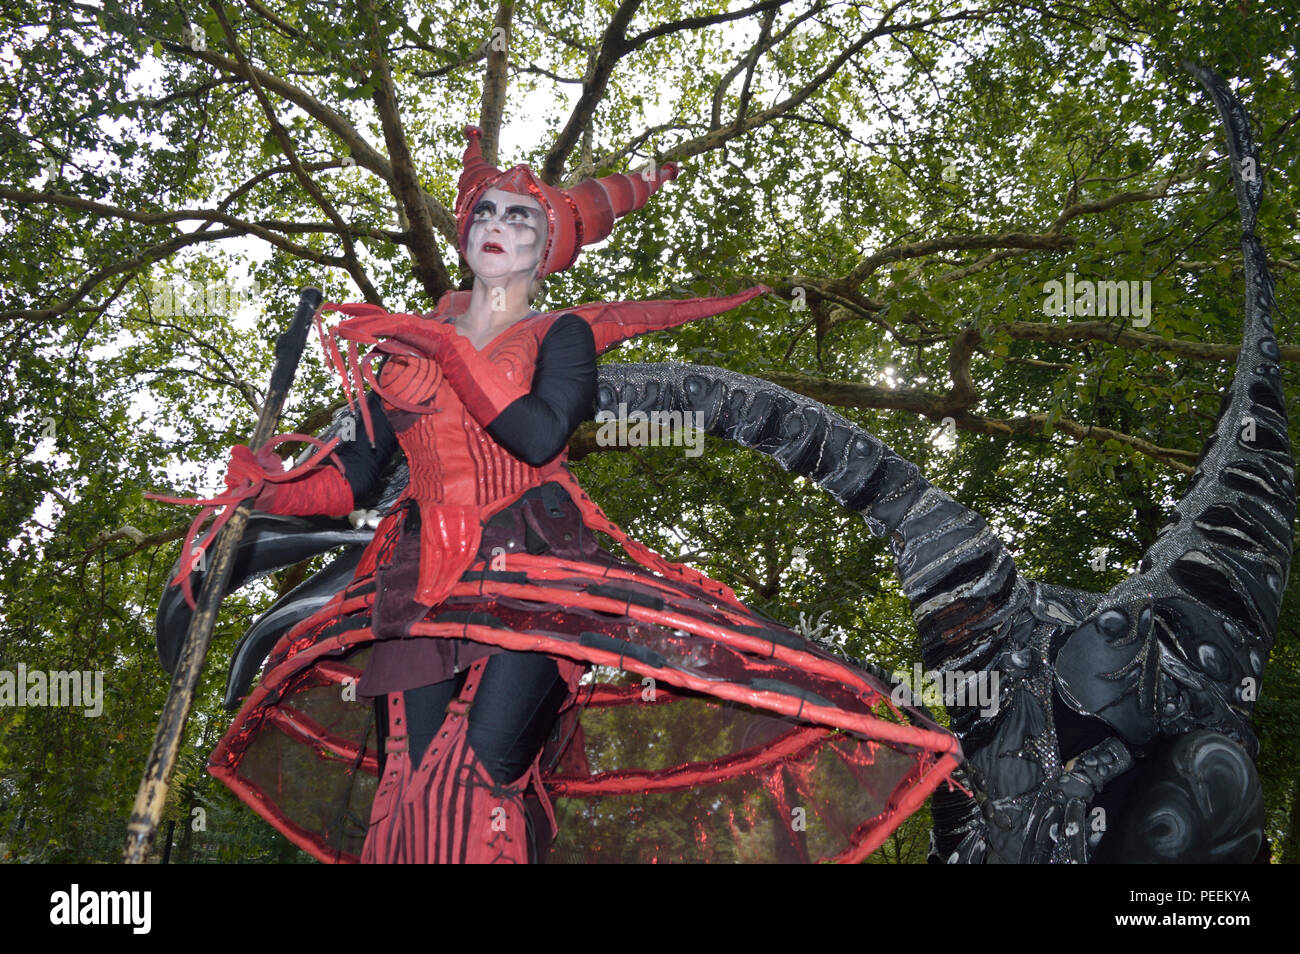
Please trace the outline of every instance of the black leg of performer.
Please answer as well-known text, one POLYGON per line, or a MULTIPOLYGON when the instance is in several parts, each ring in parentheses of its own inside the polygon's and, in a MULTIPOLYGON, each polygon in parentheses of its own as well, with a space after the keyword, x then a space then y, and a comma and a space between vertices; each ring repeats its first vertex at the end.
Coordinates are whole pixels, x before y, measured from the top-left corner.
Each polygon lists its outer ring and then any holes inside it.
POLYGON ((556 715, 567 694, 567 688, 561 679, 556 664, 550 657, 537 653, 506 652, 491 657, 484 672, 478 695, 468 717, 468 739, 494 780, 503 784, 513 781, 528 769, 550 732, 556 715))
MULTIPOLYGON (((410 751, 413 762, 418 765, 444 718, 447 706, 463 683, 464 674, 439 683, 408 690, 404 693, 410 751)), ((386 756, 384 744, 388 734, 388 715, 387 694, 374 697, 375 714, 379 733, 378 746, 381 777, 383 773, 386 756)))
MULTIPOLYGON (((467 740, 493 781, 503 786, 516 781, 526 772, 544 744, 568 691, 554 660, 540 653, 504 652, 489 658, 476 696, 468 714, 467 740)), ((448 703, 455 697, 464 681, 464 675, 404 693, 411 757, 417 766, 444 720, 448 703)), ((539 805, 527 798, 530 857, 537 858, 543 845, 549 840, 548 826, 539 805)), ((388 717, 386 698, 381 695, 374 700, 380 736, 381 775, 388 717)))

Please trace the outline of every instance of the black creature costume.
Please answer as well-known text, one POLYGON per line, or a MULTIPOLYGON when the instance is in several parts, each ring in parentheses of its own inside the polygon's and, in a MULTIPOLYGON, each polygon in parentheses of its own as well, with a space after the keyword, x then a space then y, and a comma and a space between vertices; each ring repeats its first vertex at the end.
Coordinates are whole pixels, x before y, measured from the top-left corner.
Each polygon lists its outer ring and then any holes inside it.
MULTIPOLYGON (((891 706, 888 676, 816 645, 745 607, 728 588, 628 540, 577 487, 558 449, 576 424, 584 372, 553 378, 627 337, 729 309, 766 288, 725 299, 592 305, 523 319, 478 354, 441 321, 464 305, 450 294, 430 320, 353 305, 338 333, 388 356, 379 374, 331 349, 344 376, 372 383, 326 433, 323 450, 258 499, 290 513, 380 514, 378 529, 325 517, 255 516, 231 586, 340 545, 343 554, 268 610, 241 641, 232 664, 226 704, 238 700, 267 656, 264 675, 211 760, 211 771, 290 838, 322 860, 589 860, 861 860, 933 791, 933 862, 1252 861, 1262 839, 1262 807, 1250 715, 1289 573, 1296 491, 1271 311, 1273 287, 1254 228, 1262 182, 1242 177, 1243 159, 1259 166, 1244 110, 1216 75, 1191 66, 1224 116, 1243 226, 1247 306, 1238 370, 1186 494, 1137 573, 1102 596, 1024 579, 985 521, 936 488, 872 435, 805 397, 732 371, 679 365, 600 366, 593 409, 701 413, 707 433, 758 449, 821 486, 889 539, 931 670, 1000 675, 996 712, 950 707, 955 740, 915 705, 891 706), (467 726, 493 656, 506 649, 525 665, 503 676, 542 719, 483 759, 467 726), (452 443, 412 438, 422 428, 469 435, 466 497, 436 498, 452 443), (517 402, 540 394, 556 418, 549 428, 517 402), (402 713, 412 703, 444 716, 408 727, 402 713), (636 562, 621 561, 601 547, 594 531, 606 533, 636 562), (348 449, 336 439, 361 427, 375 444, 348 449), (384 693, 373 708, 349 688, 384 693), (395 440, 406 460, 386 461, 395 440)), ((545 267, 563 267, 649 192, 629 177, 560 195, 519 166, 504 175, 485 166, 470 145, 458 214, 488 178, 596 226, 583 238, 553 219, 545 267), (622 189, 637 194, 594 214, 590 200, 622 189)), ((159 609, 159 647, 172 663, 189 613, 174 586, 159 609)), ((250 454, 230 499, 259 484, 250 454)))

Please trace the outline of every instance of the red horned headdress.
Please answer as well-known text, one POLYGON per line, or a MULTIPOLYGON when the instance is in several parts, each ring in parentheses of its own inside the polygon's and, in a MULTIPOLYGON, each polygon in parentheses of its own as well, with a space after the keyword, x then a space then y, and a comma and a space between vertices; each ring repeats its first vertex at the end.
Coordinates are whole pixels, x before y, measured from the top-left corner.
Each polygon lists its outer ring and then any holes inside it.
MULTIPOLYGON (((463 253, 477 200, 489 187, 531 196, 541 204, 548 219, 548 233, 537 271, 538 278, 570 268, 583 248, 602 241, 611 234, 616 219, 641 208, 665 182, 678 176, 678 164, 667 162, 652 171, 649 167, 634 175, 616 173, 600 178, 586 178, 569 190, 558 189, 541 182, 527 165, 521 164, 503 172, 482 159, 480 128, 468 125, 463 130, 470 141, 464 153, 455 209, 459 243, 463 253)), ((679 300, 614 302, 595 302, 562 309, 580 316, 593 327, 598 354, 633 336, 678 325, 729 310, 772 289, 762 284, 733 295, 679 300)), ((471 292, 454 290, 444 293, 431 317, 439 318, 459 313, 468 307, 471 292)))
POLYGON ((548 222, 547 239, 537 269, 537 278, 567 269, 575 262, 583 246, 594 245, 610 236, 615 221, 629 212, 642 208, 663 183, 678 176, 678 165, 670 162, 652 171, 649 167, 635 175, 616 173, 600 178, 586 178, 570 190, 558 189, 541 182, 527 165, 519 164, 504 172, 484 161, 481 150, 481 129, 467 125, 463 130, 470 141, 464 155, 455 208, 460 246, 463 253, 478 198, 489 188, 531 196, 543 206, 548 222))

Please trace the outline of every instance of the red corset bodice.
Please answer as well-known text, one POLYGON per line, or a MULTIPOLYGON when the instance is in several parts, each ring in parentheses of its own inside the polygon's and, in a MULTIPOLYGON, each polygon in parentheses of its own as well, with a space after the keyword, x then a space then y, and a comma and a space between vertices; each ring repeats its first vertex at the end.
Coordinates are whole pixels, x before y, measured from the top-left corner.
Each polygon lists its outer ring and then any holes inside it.
MULTIPOLYGON (((410 480, 402 499, 416 500, 420 514, 420 567, 415 599, 429 607, 441 601, 477 556, 484 521, 532 488, 561 474, 566 479, 567 448, 539 468, 528 465, 492 438, 482 423, 474 417, 435 360, 394 355, 388 358, 379 375, 381 396, 385 397, 384 408, 408 461, 410 480), (428 409, 426 413, 400 408, 386 398, 428 409)), ((541 341, 558 315, 539 315, 521 319, 478 352, 503 372, 510 382, 527 391, 531 386, 541 341)), ((392 521, 404 520, 405 509, 398 507, 385 519, 358 571, 362 574, 382 562, 381 551, 392 521)))
MULTIPOLYGON (((471 414, 434 360, 393 356, 384 365, 379 379, 384 394, 435 409, 432 413, 420 414, 398 409, 385 402, 385 410, 393 424, 410 469, 410 482, 406 495, 421 502, 497 510, 529 488, 543 482, 567 461, 567 449, 541 467, 533 467, 516 457, 490 436, 484 426, 471 414)), ((531 387, 540 342, 556 316, 527 317, 506 329, 479 352, 524 390, 531 387)))

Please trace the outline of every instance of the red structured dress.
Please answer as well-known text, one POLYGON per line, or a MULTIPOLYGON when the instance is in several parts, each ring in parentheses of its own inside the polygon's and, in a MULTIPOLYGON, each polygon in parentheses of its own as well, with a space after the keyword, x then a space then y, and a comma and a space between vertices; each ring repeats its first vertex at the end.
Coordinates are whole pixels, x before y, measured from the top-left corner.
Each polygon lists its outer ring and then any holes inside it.
MULTIPOLYGON (((557 834, 544 859, 553 862, 861 861, 948 776, 960 756, 955 739, 933 722, 909 723, 889 701, 889 688, 872 674, 747 607, 730 588, 631 540, 591 501, 569 471, 566 451, 535 466, 513 455, 488 430, 503 409, 531 389, 542 341, 564 314, 575 314, 593 327, 598 352, 643 331, 691 319, 689 307, 668 321, 651 308, 613 319, 604 305, 522 318, 478 352, 448 324, 412 316, 390 316, 370 306, 329 306, 361 316, 352 325, 433 329, 442 340, 436 358, 391 352, 373 381, 409 467, 409 485, 380 522, 350 585, 281 638, 209 765, 210 771, 287 837, 322 862, 356 862, 376 820, 400 809, 407 784, 388 771, 380 780, 375 715, 368 697, 439 682, 502 650, 546 653, 556 661, 569 692, 553 732, 531 769, 531 793, 550 814, 557 834)), ((752 297, 752 292, 716 301, 701 314, 712 314, 752 297)), ((347 512, 351 499, 313 508, 299 504, 300 512, 347 512)))

